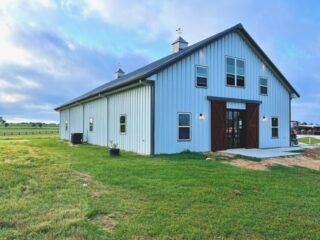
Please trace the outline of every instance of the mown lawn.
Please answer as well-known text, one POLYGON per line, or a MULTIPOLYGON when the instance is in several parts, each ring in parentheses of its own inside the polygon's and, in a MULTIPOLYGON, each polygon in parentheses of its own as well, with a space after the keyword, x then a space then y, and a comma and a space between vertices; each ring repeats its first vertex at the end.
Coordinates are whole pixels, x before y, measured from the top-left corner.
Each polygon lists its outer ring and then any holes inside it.
POLYGON ((38 137, 23 137, 0 138, 0 239, 320 239, 320 176, 319 172, 298 168, 275 167, 268 171, 258 171, 241 169, 225 164, 220 161, 206 161, 203 155, 195 153, 187 153, 149 157, 126 153, 118 158, 108 158, 104 147, 85 145, 74 147, 55 137, 38 137))
MULTIPOLYGON (((302 137, 304 138, 299 138, 298 141, 306 144, 309 144, 309 137, 302 137)), ((311 144, 318 144, 320 143, 320 139, 319 139, 312 137, 310 139, 311 144)))
POLYGON ((59 128, 59 126, 55 124, 44 124, 40 127, 39 125, 33 126, 31 125, 33 124, 27 124, 13 123, 9 123, 9 124, 6 128, 5 124, 0 124, 0 133, 14 133, 19 132, 23 133, 28 132, 40 132, 45 131, 43 132, 50 131, 58 132, 59 128))

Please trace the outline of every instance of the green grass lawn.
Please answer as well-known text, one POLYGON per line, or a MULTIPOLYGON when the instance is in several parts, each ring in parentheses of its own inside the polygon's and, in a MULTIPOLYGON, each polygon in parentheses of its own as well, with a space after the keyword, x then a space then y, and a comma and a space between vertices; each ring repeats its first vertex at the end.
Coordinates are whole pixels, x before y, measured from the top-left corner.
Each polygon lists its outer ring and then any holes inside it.
POLYGON ((34 126, 31 125, 33 124, 25 124, 13 123, 9 123, 9 124, 6 128, 4 124, 0 124, 0 135, 4 133, 22 133, 41 132, 58 132, 59 128, 58 129, 58 125, 54 124, 43 124, 40 128, 38 125, 34 126))
POLYGON ((219 161, 206 161, 205 156, 195 153, 187 153, 149 157, 124 152, 120 158, 109 158, 104 147, 88 145, 73 146, 55 137, 38 136, 36 137, 20 137, 0 138, 0 239, 320 239, 320 173, 302 168, 273 167, 270 171, 256 171, 237 168, 219 161))
MULTIPOLYGON (((299 138, 298 141, 302 143, 309 144, 309 138, 307 137, 302 137, 304 138, 299 138)), ((311 144, 318 144, 320 143, 320 139, 315 138, 311 137, 311 144)))

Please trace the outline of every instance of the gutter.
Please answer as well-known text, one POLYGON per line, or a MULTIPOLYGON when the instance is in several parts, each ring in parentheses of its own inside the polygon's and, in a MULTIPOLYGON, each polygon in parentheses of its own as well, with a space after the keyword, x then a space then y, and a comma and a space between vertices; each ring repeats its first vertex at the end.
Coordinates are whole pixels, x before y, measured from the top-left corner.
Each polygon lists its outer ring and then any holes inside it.
POLYGON ((56 111, 61 111, 68 108, 82 104, 93 101, 94 100, 106 97, 111 95, 117 93, 124 91, 141 86, 148 84, 153 83, 153 81, 147 80, 140 80, 135 83, 131 84, 119 89, 119 87, 125 84, 125 83, 122 84, 114 87, 105 91, 86 97, 78 101, 72 102, 68 104, 62 105, 54 109, 56 111), (112 90, 114 91, 109 91, 112 90))

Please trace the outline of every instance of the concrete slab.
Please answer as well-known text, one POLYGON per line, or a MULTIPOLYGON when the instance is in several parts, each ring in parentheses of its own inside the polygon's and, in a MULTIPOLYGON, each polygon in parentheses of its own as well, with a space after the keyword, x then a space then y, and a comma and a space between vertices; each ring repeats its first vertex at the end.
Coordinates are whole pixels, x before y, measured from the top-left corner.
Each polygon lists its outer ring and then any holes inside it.
POLYGON ((236 149, 229 149, 224 151, 220 151, 223 153, 227 153, 236 155, 240 155, 250 157, 263 159, 277 157, 291 156, 298 155, 301 153, 293 152, 291 151, 296 151, 301 150, 304 148, 299 146, 297 147, 275 148, 269 149, 242 149, 244 148, 236 149))

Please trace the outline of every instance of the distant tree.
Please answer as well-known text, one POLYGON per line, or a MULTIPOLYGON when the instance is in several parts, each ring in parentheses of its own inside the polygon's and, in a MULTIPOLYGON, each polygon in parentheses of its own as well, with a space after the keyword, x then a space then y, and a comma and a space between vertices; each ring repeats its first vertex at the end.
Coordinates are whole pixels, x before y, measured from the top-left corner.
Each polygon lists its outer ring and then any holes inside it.
POLYGON ((43 125, 43 123, 38 123, 38 125, 41 129, 43 125))
POLYGON ((32 127, 36 127, 36 123, 32 123, 32 125, 31 123, 32 127))
POLYGON ((7 122, 4 120, 2 120, 2 123, 5 124, 7 122))
POLYGON ((5 123, 5 127, 6 129, 9 125, 9 123, 5 123))

